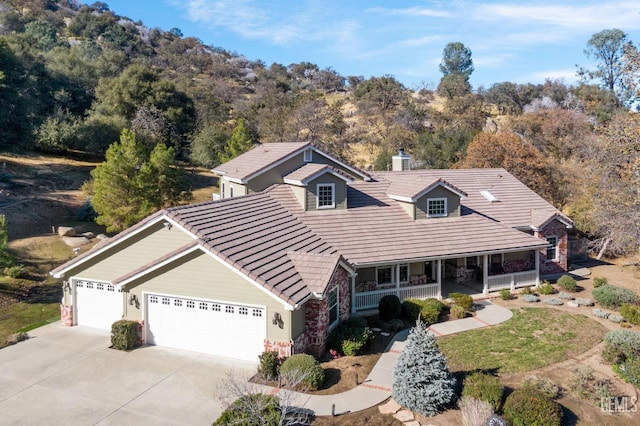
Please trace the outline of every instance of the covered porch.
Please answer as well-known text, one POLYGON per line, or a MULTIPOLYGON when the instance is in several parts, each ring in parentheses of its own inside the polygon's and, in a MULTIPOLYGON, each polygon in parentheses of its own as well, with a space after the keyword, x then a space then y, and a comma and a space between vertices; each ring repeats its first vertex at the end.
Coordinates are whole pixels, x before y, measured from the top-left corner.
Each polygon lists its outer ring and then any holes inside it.
POLYGON ((352 280, 352 313, 378 308, 379 300, 388 295, 395 295, 402 301, 409 298, 425 299, 430 298, 444 299, 452 292, 460 292, 473 295, 480 295, 505 289, 515 290, 517 288, 539 285, 539 257, 534 249, 525 251, 496 253, 459 257, 443 258, 401 263, 385 264, 357 267, 357 274, 352 280))

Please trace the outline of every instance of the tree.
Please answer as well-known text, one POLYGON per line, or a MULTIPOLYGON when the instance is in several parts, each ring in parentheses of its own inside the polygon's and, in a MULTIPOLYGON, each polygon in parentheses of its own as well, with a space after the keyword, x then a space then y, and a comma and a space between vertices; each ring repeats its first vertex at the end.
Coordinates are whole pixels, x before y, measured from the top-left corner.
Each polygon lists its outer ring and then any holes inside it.
POLYGON ((429 331, 424 323, 418 322, 414 328, 410 331, 405 348, 399 357, 393 373, 392 386, 392 397, 403 406, 425 415, 432 416, 452 402, 455 396, 455 390, 456 380, 450 373, 444 356, 437 347, 435 336, 429 331))
POLYGON ((251 149, 254 143, 255 139, 248 128, 244 119, 240 118, 238 121, 233 133, 225 146, 223 152, 220 153, 220 162, 224 163, 251 149))
POLYGON ((474 70, 471 50, 462 43, 458 42, 453 42, 448 44, 447 44, 443 50, 443 59, 439 66, 440 71, 442 72, 444 76, 453 75, 461 75, 468 79, 474 70))
POLYGON ((7 224, 6 217, 3 213, 0 217, 0 268, 11 266, 13 262, 13 260, 8 250, 8 229, 7 224))
POLYGON ((93 207, 98 215, 96 222, 106 226, 108 231, 120 231, 134 224, 150 214, 162 208, 188 201, 191 195, 181 170, 176 168, 175 154, 173 148, 158 144, 151 150, 145 145, 136 141, 135 134, 126 129, 121 132, 120 141, 111 145, 106 153, 106 161, 94 169, 91 173, 92 178, 84 187, 91 197, 93 207))
POLYGON ((587 58, 597 62, 596 70, 588 70, 579 66, 577 74, 586 81, 597 79, 601 80, 603 87, 616 94, 621 101, 625 101, 626 89, 623 78, 623 70, 624 64, 622 60, 624 49, 627 39, 627 35, 620 29, 615 28, 601 31, 592 35, 587 43, 587 47, 584 51, 587 58))

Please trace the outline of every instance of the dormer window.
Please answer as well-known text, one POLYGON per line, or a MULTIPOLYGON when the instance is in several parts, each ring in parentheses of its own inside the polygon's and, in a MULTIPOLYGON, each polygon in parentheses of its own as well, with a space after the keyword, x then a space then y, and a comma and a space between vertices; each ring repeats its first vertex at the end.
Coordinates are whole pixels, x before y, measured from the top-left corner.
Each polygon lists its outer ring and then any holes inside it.
POLYGON ((304 152, 304 157, 303 155, 304 162, 311 162, 312 160, 312 150, 310 149, 306 149, 304 152))
POLYGON ((427 201, 427 213, 428 217, 442 217, 447 215, 447 198, 429 198, 427 201))
POLYGON ((327 184, 317 184, 317 209, 324 209, 335 208, 335 184, 331 183, 327 184))

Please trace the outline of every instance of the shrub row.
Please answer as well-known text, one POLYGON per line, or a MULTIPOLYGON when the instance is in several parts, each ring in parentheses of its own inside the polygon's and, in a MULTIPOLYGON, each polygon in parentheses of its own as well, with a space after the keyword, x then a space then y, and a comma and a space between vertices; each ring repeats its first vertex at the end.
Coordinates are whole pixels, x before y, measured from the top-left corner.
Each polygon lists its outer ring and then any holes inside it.
POLYGON ((603 306, 610 308, 618 308, 625 304, 639 304, 640 299, 636 293, 628 289, 619 287, 609 284, 605 284, 593 289, 592 293, 595 300, 603 306))
POLYGON ((444 308, 444 304, 440 301, 431 297, 430 299, 406 299, 402 304, 402 308, 403 316, 410 321, 414 321, 419 318, 424 323, 428 326, 437 322, 441 313, 444 308))

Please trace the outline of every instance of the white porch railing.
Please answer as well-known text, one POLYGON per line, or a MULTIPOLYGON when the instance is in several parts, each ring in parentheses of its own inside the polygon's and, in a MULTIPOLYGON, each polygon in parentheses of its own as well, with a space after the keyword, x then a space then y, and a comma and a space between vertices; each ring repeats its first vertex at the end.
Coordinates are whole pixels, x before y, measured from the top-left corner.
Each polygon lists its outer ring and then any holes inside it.
POLYGON ((402 301, 409 298, 416 298, 420 299, 433 298, 440 298, 440 285, 436 283, 432 284, 388 289, 371 291, 367 292, 355 293, 353 310, 355 311, 378 308, 379 302, 385 295, 395 295, 402 301))
POLYGON ((534 271, 527 271, 502 274, 500 275, 488 276, 488 291, 491 292, 503 289, 509 289, 514 290, 515 288, 533 286, 537 285, 538 276, 537 271, 533 270, 534 271))

